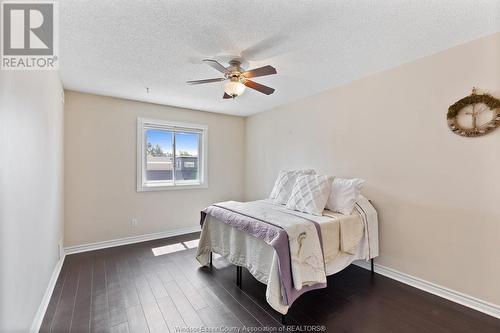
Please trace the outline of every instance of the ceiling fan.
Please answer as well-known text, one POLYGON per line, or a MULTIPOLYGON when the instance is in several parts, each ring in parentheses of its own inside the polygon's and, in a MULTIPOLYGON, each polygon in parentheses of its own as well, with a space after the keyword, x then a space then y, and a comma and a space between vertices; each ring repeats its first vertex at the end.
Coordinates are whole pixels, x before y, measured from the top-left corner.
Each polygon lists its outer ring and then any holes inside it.
POLYGON ((241 68, 241 61, 236 59, 230 60, 228 67, 225 67, 216 60, 204 59, 203 61, 213 68, 224 74, 224 77, 218 78, 200 80, 188 81, 185 83, 192 85, 219 82, 229 80, 225 85, 223 98, 226 99, 235 98, 243 93, 246 87, 256 90, 264 94, 269 95, 273 93, 276 89, 255 82, 248 79, 251 78, 275 74, 277 73, 275 68, 269 65, 246 71, 241 68))

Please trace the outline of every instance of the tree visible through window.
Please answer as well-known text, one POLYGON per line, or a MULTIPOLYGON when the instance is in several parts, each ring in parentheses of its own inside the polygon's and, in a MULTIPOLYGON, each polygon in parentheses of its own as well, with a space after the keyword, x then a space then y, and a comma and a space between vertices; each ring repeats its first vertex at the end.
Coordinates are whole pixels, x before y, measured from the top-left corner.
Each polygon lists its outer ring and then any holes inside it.
POLYGON ((146 129, 146 181, 173 181, 173 132, 164 130, 154 129, 146 129))

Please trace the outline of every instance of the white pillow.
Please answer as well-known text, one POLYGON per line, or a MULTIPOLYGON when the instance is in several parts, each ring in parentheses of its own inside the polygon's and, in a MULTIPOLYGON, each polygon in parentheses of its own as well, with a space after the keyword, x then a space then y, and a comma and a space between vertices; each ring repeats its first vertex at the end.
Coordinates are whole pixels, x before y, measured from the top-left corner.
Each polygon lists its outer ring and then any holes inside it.
POLYGON ((286 204, 286 208, 315 215, 321 216, 324 209, 332 188, 332 182, 335 178, 333 176, 321 175, 302 175, 297 177, 297 180, 292 190, 292 192, 286 204))
POLYGON ((349 179, 335 178, 332 185, 332 190, 327 202, 326 208, 332 211, 338 212, 344 215, 350 215, 361 192, 362 187, 365 182, 365 180, 357 178, 349 179))
POLYGON ((315 174, 315 171, 311 169, 305 170, 293 170, 289 171, 285 170, 280 171, 277 178, 274 186, 270 196, 271 199, 274 199, 274 202, 280 204, 286 204, 291 193, 294 185, 298 176, 303 175, 311 175, 315 174))

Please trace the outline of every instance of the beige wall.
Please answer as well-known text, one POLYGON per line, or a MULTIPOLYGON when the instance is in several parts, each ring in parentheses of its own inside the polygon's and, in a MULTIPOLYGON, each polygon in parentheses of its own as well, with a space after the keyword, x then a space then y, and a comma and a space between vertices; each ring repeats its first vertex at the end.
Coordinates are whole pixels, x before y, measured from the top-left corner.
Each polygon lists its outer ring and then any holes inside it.
POLYGON ((77 245, 165 231, 186 227, 195 227, 199 225, 199 211, 210 203, 232 199, 237 200, 243 198, 245 119, 243 118, 138 102, 67 91, 65 110, 65 238, 66 246, 77 245), (136 192, 136 123, 138 117, 144 117, 202 124, 209 126, 208 151, 209 188, 147 192, 136 192), (139 223, 137 228, 130 227, 131 218, 137 218, 139 223))
POLYGON ((382 72, 295 103, 247 118, 246 143, 246 199, 264 198, 269 193, 280 168, 315 168, 320 172, 345 177, 361 177, 367 180, 365 194, 376 203, 380 216, 380 233, 381 255, 377 263, 500 305, 500 183, 499 178, 500 156, 500 129, 486 136, 478 138, 464 138, 451 133, 447 127, 446 114, 449 105, 469 94, 473 85, 500 96, 500 34, 496 34, 390 70, 382 72))
POLYGON ((63 235, 63 122, 62 89, 57 71, 0 71, 0 332, 27 332, 40 305, 53 271, 59 259, 58 245, 63 235))

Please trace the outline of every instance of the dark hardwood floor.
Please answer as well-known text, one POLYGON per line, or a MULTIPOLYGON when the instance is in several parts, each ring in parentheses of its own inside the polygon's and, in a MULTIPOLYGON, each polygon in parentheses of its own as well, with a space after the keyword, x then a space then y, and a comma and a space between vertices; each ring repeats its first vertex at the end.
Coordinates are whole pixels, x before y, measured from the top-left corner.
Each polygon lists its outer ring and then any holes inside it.
MULTIPOLYGON (((275 331, 281 327, 279 314, 270 308, 265 300, 265 286, 254 279, 247 271, 243 269, 243 291, 235 286, 236 269, 219 258, 214 260, 214 268, 200 268, 194 257, 196 248, 185 249, 182 243, 197 238, 198 234, 181 236, 67 256, 41 327, 41 332, 183 332, 177 328, 222 327, 218 331, 226 331, 225 327, 261 327, 267 327, 275 331), (153 255, 152 249, 172 245, 182 250, 157 256, 153 255)), ((321 325, 329 332, 500 332, 500 320, 424 292, 376 274, 372 276, 368 271, 352 265, 343 271, 328 278, 328 288, 307 293, 295 302, 288 316, 289 325, 303 325, 302 331, 310 331, 315 328, 304 325, 321 325)), ((184 243, 188 248, 193 246, 189 243, 184 243)))

